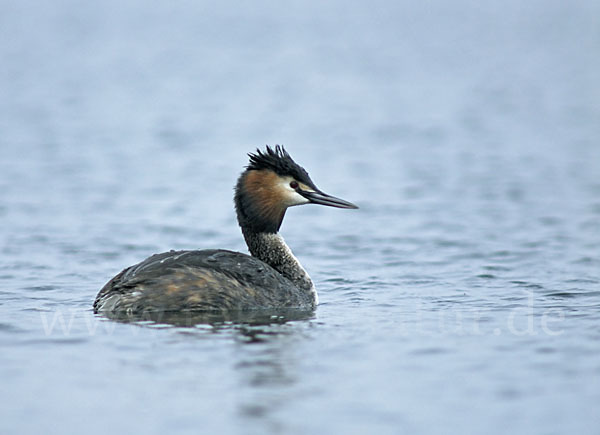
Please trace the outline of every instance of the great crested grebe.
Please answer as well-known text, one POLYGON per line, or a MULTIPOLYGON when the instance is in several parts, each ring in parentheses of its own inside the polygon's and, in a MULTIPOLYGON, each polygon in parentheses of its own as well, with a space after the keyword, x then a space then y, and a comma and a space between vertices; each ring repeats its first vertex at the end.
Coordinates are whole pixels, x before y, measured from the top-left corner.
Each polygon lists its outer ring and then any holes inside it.
POLYGON ((264 152, 259 150, 254 154, 249 154, 249 164, 237 181, 234 199, 237 218, 251 255, 225 250, 202 250, 174 251, 156 254, 137 264, 125 269, 109 281, 99 292, 94 302, 94 313, 139 313, 157 311, 219 311, 284 308, 314 309, 318 301, 316 290, 310 278, 278 232, 288 207, 310 203, 340 208, 354 209, 358 207, 351 203, 324 193, 317 188, 305 170, 293 160, 283 147, 277 146, 273 149, 268 146, 264 152))

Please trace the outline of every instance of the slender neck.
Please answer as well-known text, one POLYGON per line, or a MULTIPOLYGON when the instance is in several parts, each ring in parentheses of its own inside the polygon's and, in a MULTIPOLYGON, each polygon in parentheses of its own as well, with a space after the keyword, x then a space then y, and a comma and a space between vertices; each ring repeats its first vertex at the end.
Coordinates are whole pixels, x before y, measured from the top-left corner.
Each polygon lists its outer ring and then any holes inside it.
POLYGON ((242 228, 243 234, 250 252, 253 256, 268 264, 301 289, 315 293, 315 289, 311 279, 307 273, 293 254, 283 238, 277 233, 266 233, 262 232, 258 233, 242 228))

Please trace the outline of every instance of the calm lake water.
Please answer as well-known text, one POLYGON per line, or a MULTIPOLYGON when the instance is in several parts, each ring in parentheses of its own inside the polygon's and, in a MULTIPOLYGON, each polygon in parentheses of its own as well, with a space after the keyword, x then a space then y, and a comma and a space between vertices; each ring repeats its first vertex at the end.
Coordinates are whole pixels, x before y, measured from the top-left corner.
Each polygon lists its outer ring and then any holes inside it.
POLYGON ((0 11, 0 433, 220 433, 225 434, 386 433, 600 434, 600 60, 600 7, 596 1, 420 2, 249 2, 234 4, 183 1, 34 2, 3 0, 0 11), (232 188, 251 150, 282 142, 322 190, 359 204, 359 211, 309 206, 289 210, 281 232, 315 282, 322 302, 311 319, 278 318, 269 323, 232 322, 185 327, 153 322, 120 323, 92 315, 94 295, 114 274, 152 254, 171 249, 223 248, 247 252, 233 212, 232 188))

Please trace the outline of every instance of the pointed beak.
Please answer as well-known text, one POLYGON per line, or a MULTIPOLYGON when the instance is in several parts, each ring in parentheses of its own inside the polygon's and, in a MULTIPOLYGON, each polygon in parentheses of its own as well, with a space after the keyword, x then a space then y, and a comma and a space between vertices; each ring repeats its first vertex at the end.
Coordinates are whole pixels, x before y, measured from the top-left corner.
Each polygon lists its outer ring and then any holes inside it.
POLYGON ((344 200, 324 193, 320 191, 311 191, 297 190, 298 193, 307 199, 312 203, 317 204, 339 208, 352 209, 359 209, 356 205, 344 200))

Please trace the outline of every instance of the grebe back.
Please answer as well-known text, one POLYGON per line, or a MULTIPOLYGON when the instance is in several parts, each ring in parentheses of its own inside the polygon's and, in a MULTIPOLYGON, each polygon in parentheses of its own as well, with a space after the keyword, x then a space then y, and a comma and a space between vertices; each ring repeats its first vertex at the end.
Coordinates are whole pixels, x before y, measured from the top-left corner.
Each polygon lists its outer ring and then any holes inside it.
POLYGON ((238 222, 251 255, 225 250, 206 250, 172 251, 154 255, 135 265, 125 269, 108 282, 99 292, 94 302, 94 313, 140 313, 152 311, 220 311, 283 308, 314 309, 318 301, 316 290, 310 278, 278 232, 288 207, 311 203, 340 208, 357 208, 353 203, 325 194, 317 188, 305 170, 295 162, 283 147, 277 146, 273 149, 267 146, 264 152, 259 150, 254 154, 249 154, 250 162, 237 181, 234 199, 238 222))

